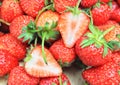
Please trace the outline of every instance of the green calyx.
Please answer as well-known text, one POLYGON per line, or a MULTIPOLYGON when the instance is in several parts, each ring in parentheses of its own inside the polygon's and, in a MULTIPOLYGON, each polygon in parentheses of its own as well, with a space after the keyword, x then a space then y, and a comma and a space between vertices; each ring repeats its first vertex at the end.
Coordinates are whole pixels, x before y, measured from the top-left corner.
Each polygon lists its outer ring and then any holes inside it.
POLYGON ((81 10, 79 10, 79 5, 81 1, 82 0, 78 0, 78 2, 76 6, 74 7, 64 6, 68 9, 66 10, 69 11, 73 13, 75 15, 79 15, 81 12, 81 10))
POLYGON ((120 70, 118 70, 118 74, 120 77, 120 70))

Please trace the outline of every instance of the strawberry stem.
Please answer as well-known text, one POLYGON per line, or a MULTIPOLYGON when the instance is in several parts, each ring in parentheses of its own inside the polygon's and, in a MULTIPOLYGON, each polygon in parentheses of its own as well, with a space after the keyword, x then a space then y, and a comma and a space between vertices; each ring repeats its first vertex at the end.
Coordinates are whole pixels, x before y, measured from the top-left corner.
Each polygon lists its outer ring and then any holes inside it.
POLYGON ((1 22, 9 26, 11 24, 7 22, 2 19, 0 19, 0 23, 1 22))

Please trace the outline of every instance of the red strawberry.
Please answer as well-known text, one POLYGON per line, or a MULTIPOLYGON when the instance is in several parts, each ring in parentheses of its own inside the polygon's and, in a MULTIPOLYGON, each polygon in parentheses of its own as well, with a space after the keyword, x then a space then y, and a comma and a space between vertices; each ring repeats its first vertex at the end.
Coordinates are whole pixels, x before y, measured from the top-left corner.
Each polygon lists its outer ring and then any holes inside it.
POLYGON ((111 19, 112 19, 118 22, 119 24, 120 20, 120 8, 118 9, 117 9, 112 12, 111 19))
MULTIPOLYGON (((31 16, 25 15, 21 15, 23 16, 20 16, 16 18, 11 22, 10 26, 9 30, 10 28, 10 32, 14 37, 18 38, 18 35, 19 37, 22 32, 23 26, 24 28, 27 24, 28 26, 28 24, 30 21, 34 21, 34 20, 31 16)), ((22 41, 23 41, 23 39, 19 39, 22 41)))
POLYGON ((66 6, 72 6, 72 7, 76 5, 78 1, 79 0, 54 0, 55 10, 60 13, 64 12, 66 10, 66 6))
POLYGON ((74 48, 69 48, 65 47, 64 42, 63 44, 63 40, 59 40, 55 42, 54 42, 50 48, 49 51, 50 49, 50 51, 58 62, 63 66, 68 66, 75 60, 76 56, 74 50, 74 48))
POLYGON ((81 2, 81 6, 85 8, 87 8, 91 7, 97 3, 99 1, 97 0, 82 0, 81 2))
MULTIPOLYGON (((82 74, 84 79, 91 85, 119 85, 120 81, 120 65, 119 64, 120 62, 119 63, 115 63, 115 61, 110 61, 112 62, 109 62, 101 66, 97 67, 93 67, 84 71, 83 72, 82 74)), ((116 59, 119 59, 119 62, 120 60, 120 55, 119 58, 116 59)))
POLYGON ((46 59, 47 63, 46 64, 43 58, 44 58, 42 55, 42 50, 41 46, 36 46, 29 55, 31 55, 29 59, 25 64, 25 69, 29 75, 30 73, 31 76, 40 77, 47 77, 58 76, 62 74, 62 70, 60 66, 49 51, 48 49, 47 51, 46 47, 44 50, 46 55, 46 59))
POLYGON ((44 0, 20 0, 20 5, 23 11, 28 15, 34 17, 36 17, 37 13, 38 15, 39 10, 41 10, 44 6, 44 0))
POLYGON ((40 81, 39 85, 51 85, 55 84, 56 85, 60 85, 61 82, 62 84, 63 85, 71 85, 69 80, 67 76, 68 75, 66 75, 62 73, 62 75, 54 77, 49 77, 40 79, 40 81))
POLYGON ((92 9, 92 16, 94 24, 95 25, 101 25, 108 21, 110 17, 110 10, 108 5, 106 4, 100 4, 100 7, 96 7, 92 9))
POLYGON ((2 49, 6 50, 10 53, 16 58, 19 60, 23 59, 25 56, 26 52, 26 48, 22 43, 22 42, 17 39, 10 34, 5 34, 4 36, 0 37, 0 49, 2 49))
POLYGON ((23 13, 19 5, 19 2, 16 0, 5 0, 2 2, 1 11, 1 18, 8 22, 11 22, 14 18, 19 16, 23 14, 23 13))
POLYGON ((8 51, 4 50, 1 50, 0 48, 0 76, 3 76, 9 73, 14 67, 18 66, 18 60, 17 59, 12 56, 14 55, 11 55, 8 51))
MULTIPOLYGON (((66 47, 70 48, 74 46, 78 38, 80 38, 88 28, 88 27, 90 20, 88 16, 80 10, 79 10, 78 6, 79 4, 75 7, 71 8, 72 10, 72 12, 67 12, 63 13, 60 15, 60 19, 58 21, 58 29, 60 32, 64 43, 66 47)), ((79 1, 78 3, 80 3, 80 0, 79 1)))
POLYGON ((37 85, 39 82, 39 78, 36 78, 31 76, 27 74, 24 68, 25 67, 19 66, 16 67, 11 71, 9 76, 8 79, 8 85, 37 85))

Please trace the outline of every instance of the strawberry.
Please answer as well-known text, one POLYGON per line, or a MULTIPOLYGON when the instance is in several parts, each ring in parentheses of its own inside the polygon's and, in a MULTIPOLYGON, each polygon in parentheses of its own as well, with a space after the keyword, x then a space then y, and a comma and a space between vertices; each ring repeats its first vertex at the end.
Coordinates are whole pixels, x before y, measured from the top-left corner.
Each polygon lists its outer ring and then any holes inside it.
POLYGON ((64 12, 66 10, 66 6, 72 6, 73 7, 77 4, 78 0, 54 0, 54 2, 55 10, 60 13, 64 12))
POLYGON ((117 63, 113 60, 101 66, 97 67, 93 67, 84 71, 83 72, 82 74, 84 79, 91 85, 119 85, 120 81, 120 64, 119 66, 120 61, 120 55, 118 59, 118 57, 116 58, 119 62, 117 63))
MULTIPOLYGON (((60 19, 58 21, 58 29, 60 32, 63 39, 64 43, 66 47, 70 48, 74 46, 78 38, 81 37, 88 28, 88 25, 90 21, 89 17, 84 13, 80 10, 78 8, 79 5, 75 6, 77 7, 71 8, 70 9, 74 11, 70 12, 67 12, 63 13, 60 15, 60 19)), ((78 3, 80 3, 79 1, 78 3)))
POLYGON ((59 17, 60 15, 56 12, 51 11, 53 10, 48 10, 44 12, 39 16, 39 17, 37 21, 37 24, 35 25, 40 26, 44 26, 46 23, 47 22, 51 24, 53 23, 51 22, 58 22, 59 17))
POLYGON ((44 51, 45 51, 46 59, 47 63, 44 62, 44 58, 42 54, 42 50, 41 46, 38 45, 34 48, 33 49, 30 53, 29 55, 28 53, 28 58, 27 59, 29 60, 26 60, 25 67, 26 72, 30 75, 36 77, 47 77, 58 76, 62 74, 62 70, 60 66, 54 58, 48 49, 45 48, 44 51))
POLYGON ((62 73, 60 76, 50 77, 40 79, 40 81, 39 85, 71 85, 69 80, 66 74, 62 73))
POLYGON ((89 26, 89 28, 90 32, 87 32, 84 37, 83 35, 76 43, 75 48, 76 53, 81 61, 86 65, 91 66, 98 66, 102 65, 111 60, 112 55, 111 55, 112 53, 110 49, 110 46, 109 46, 104 38, 104 35, 113 29, 113 27, 112 27, 109 29, 103 32, 96 28, 92 23, 92 21, 89 26))
POLYGON ((19 16, 23 14, 23 13, 20 6, 19 7, 19 2, 16 0, 5 0, 2 2, 1 11, 1 18, 8 22, 11 22, 14 18, 19 16))
MULTIPOLYGON (((23 16, 20 16, 14 19, 11 23, 9 29, 10 29, 10 33, 15 37, 18 38, 18 35, 19 37, 22 32, 23 26, 24 28, 27 24, 28 26, 28 24, 30 21, 34 21, 34 20, 31 16, 25 15, 21 15, 23 16)), ((18 39, 21 41, 23 41, 23 39, 18 39)))
POLYGON ((38 85, 39 81, 39 78, 33 77, 27 74, 24 68, 25 67, 19 66, 16 67, 11 71, 9 76, 8 79, 8 85, 38 85))
POLYGON ((58 62, 59 62, 61 66, 70 66, 70 64, 74 61, 76 57, 75 53, 74 48, 69 48, 65 47, 64 42, 63 44, 63 39, 62 41, 61 39, 53 43, 49 50, 50 50, 50 51, 58 62))
POLYGON ((98 25, 96 26, 104 24, 106 22, 110 19, 110 10, 108 5, 106 4, 100 4, 100 7, 96 7, 91 10, 93 11, 91 11, 94 24, 94 25, 98 25))
POLYGON ((119 24, 120 20, 120 8, 118 9, 117 9, 112 12, 111 19, 112 19, 118 22, 119 24))
POLYGON ((28 15, 34 17, 36 17, 40 9, 41 10, 44 6, 44 0, 20 0, 20 5, 23 11, 28 15))
POLYGON ((14 37, 10 34, 5 34, 4 36, 0 37, 0 49, 2 49, 6 50, 10 53, 16 58, 19 60, 23 59, 25 57, 26 51, 26 47, 27 46, 23 45, 23 43, 14 37))
POLYGON ((82 0, 81 2, 81 6, 85 8, 87 8, 91 7, 97 3, 99 1, 97 0, 82 0))
POLYGON ((0 76, 3 76, 9 73, 14 67, 18 66, 18 60, 17 59, 12 56, 14 55, 11 55, 8 51, 4 50, 1 50, 0 48, 0 76))

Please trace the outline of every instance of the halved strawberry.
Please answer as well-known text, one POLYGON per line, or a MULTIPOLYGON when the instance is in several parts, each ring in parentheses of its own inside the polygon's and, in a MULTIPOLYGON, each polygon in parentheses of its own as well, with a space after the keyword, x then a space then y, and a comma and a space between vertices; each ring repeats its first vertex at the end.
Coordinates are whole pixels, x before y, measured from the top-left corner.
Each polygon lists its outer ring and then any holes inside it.
POLYGON ((45 63, 42 55, 42 49, 40 45, 39 45, 34 48, 33 49, 31 53, 30 53, 28 57, 29 57, 29 59, 25 64, 25 68, 26 72, 32 76, 37 77, 47 77, 58 76, 62 74, 62 70, 60 66, 49 51, 50 50, 45 49, 47 48, 44 49, 46 56, 47 64, 45 63))

